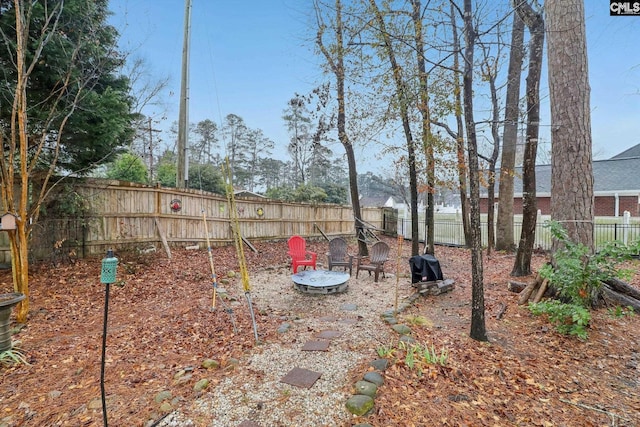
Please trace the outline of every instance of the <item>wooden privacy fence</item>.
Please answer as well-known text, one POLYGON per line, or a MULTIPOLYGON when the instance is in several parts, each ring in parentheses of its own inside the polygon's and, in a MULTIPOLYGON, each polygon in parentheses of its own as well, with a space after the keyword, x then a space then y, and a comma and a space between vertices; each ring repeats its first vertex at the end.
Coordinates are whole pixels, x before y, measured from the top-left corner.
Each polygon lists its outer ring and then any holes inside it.
MULTIPOLYGON (((231 244, 233 240, 226 197, 199 190, 164 188, 118 181, 90 179, 74 183, 74 190, 88 201, 91 207, 91 216, 82 218, 45 219, 34 225, 31 246, 31 254, 36 260, 58 255, 63 256, 69 252, 78 257, 103 253, 110 247, 118 249, 130 248, 145 249, 165 243, 170 246, 193 246, 206 247, 204 220, 206 216, 211 246, 219 246, 231 244)), ((295 234, 310 238, 321 238, 323 233, 328 236, 343 235, 355 235, 352 207, 330 204, 290 203, 258 197, 237 197, 236 202, 241 235, 249 241, 285 239, 295 234)), ((384 218, 393 215, 393 210, 377 208, 362 208, 363 220, 379 229, 394 222, 384 218)), ((10 259, 6 235, 0 243, 0 254, 7 263, 10 259)))

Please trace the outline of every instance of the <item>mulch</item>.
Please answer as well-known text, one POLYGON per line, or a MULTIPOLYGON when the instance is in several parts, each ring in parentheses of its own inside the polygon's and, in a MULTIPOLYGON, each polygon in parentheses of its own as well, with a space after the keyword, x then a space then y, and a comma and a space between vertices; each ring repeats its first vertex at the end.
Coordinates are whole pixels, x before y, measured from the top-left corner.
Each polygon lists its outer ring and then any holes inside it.
MULTIPOLYGON (((469 338, 471 307, 470 257, 467 249, 439 247, 435 251, 444 275, 457 283, 453 293, 422 298, 401 314, 400 320, 411 326, 415 340, 439 353, 444 350, 448 355, 447 365, 411 364, 400 349, 390 358, 391 366, 384 372, 385 384, 379 388, 373 414, 353 420, 379 426, 433 425, 468 426, 518 425, 523 426, 565 425, 569 426, 640 425, 640 384, 638 370, 640 359, 640 316, 614 316, 606 308, 594 311, 587 342, 557 334, 545 319, 532 316, 526 308, 517 305, 517 295, 506 290, 514 260, 513 254, 496 253, 484 258, 485 319, 490 342, 480 343, 469 338)), ((114 425, 142 425, 162 416, 154 395, 170 386, 184 406, 198 397, 189 384, 176 384, 175 373, 186 370, 197 377, 201 360, 213 357, 222 363, 211 384, 234 375, 233 362, 254 348, 255 342, 246 304, 234 305, 236 333, 222 307, 211 312, 212 286, 207 252, 175 249, 169 261, 163 251, 144 255, 119 253, 118 282, 111 286, 106 378, 110 424, 114 425)), ((31 267, 31 308, 28 323, 14 336, 31 364, 0 368, 0 425, 17 426, 102 426, 99 379, 105 286, 99 283, 101 258, 92 258, 55 266, 45 262, 31 267)), ((263 271, 288 265, 286 242, 255 243, 258 253, 245 251, 250 271, 263 271)), ((224 287, 242 300, 238 275, 228 278, 238 265, 233 247, 214 248, 216 269, 224 287)), ((272 340, 279 320, 254 306, 262 340, 272 340)), ((401 256, 392 258, 385 270, 408 275, 408 246, 406 242, 401 256)), ((0 273, 0 292, 12 292, 10 272, 0 273)), ((323 257, 328 245, 322 240, 309 241, 309 247, 323 257)), ((397 239, 383 238, 397 254, 397 239)), ((535 254, 534 268, 545 262, 544 255, 535 254)), ((355 380, 369 369, 366 365, 352 375, 355 380)), ((637 273, 631 282, 636 287, 640 282, 637 273)), ((202 425, 212 425, 212 420, 202 420, 202 425)), ((637 261, 630 266, 637 271, 637 261)))

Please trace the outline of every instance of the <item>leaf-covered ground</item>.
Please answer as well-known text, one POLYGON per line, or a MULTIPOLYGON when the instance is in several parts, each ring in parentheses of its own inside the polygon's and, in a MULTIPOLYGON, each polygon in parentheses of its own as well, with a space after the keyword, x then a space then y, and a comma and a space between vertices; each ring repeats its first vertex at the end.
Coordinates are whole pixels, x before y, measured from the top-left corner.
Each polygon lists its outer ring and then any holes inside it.
MULTIPOLYGON (((561 336, 543 319, 531 316, 525 308, 517 306, 517 295, 506 290, 514 256, 498 253, 484 260, 486 323, 490 342, 481 344, 469 338, 471 281, 469 252, 463 249, 439 247, 435 250, 445 277, 454 279, 457 287, 449 294, 421 298, 399 317, 412 328, 414 338, 422 345, 449 352, 446 366, 416 364, 411 369, 401 348, 388 356, 393 363, 385 373, 385 383, 378 391, 373 414, 353 420, 379 426, 640 426, 640 316, 614 316, 611 309, 594 311, 587 342, 561 336)), ((153 397, 170 386, 184 407, 199 396, 191 382, 176 384, 175 372, 187 366, 198 367, 204 358, 218 359, 223 366, 214 373, 219 379, 235 376, 231 361, 251 352, 255 342, 246 303, 235 306, 238 334, 234 334, 224 310, 210 311, 212 299, 211 272, 206 251, 174 250, 170 261, 162 251, 142 256, 119 253, 118 283, 111 285, 108 318, 106 390, 110 426, 143 426, 163 415, 153 397)), ((64 265, 38 264, 31 272, 31 309, 28 323, 15 336, 31 364, 0 369, 0 426, 101 426, 100 369, 105 286, 99 283, 101 259, 87 259, 64 265)), ((288 264, 285 242, 256 243, 258 253, 245 250, 250 273, 288 264)), ((239 268, 233 247, 213 248, 214 265, 220 278, 239 268)), ((280 319, 254 306, 262 340, 272 340, 280 319)), ((385 270, 408 275, 409 242, 405 242, 399 270, 394 256, 385 270)), ((221 286, 241 298, 242 288, 237 276, 221 286)), ((12 292, 10 272, 1 272, 0 292, 12 292)), ((310 242, 310 248, 323 255, 327 249, 326 241, 310 242)), ((351 373, 355 382, 368 368, 365 364, 360 371, 351 373)), ((392 247, 392 254, 397 253, 396 239, 385 239, 392 247)), ((381 344, 371 342, 372 359, 381 344)), ((545 261, 542 255, 535 256, 535 267, 545 261)), ((637 275, 632 282, 636 287, 639 282, 637 275)))

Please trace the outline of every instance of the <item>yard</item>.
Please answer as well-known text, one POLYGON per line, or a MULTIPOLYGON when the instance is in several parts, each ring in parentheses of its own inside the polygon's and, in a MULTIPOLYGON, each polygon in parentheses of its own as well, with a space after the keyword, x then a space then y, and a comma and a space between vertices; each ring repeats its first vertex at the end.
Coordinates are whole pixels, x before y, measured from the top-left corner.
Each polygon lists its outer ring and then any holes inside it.
MULTIPOLYGON (((332 422, 301 421, 300 407, 292 411, 285 401, 296 399, 296 388, 274 389, 271 401, 255 403, 248 393, 235 402, 260 425, 324 425, 347 426, 366 422, 374 426, 557 426, 640 426, 640 317, 613 308, 594 311, 587 342, 558 335, 543 318, 533 317, 525 308, 517 306, 517 295, 506 290, 514 256, 497 252, 484 260, 486 320, 490 343, 479 343, 468 338, 470 322, 470 259, 468 250, 437 246, 436 253, 445 277, 455 280, 456 288, 449 294, 421 297, 398 316, 400 321, 410 326, 418 344, 448 353, 447 364, 411 365, 387 323, 375 324, 391 337, 387 342, 372 338, 365 343, 348 336, 337 345, 368 355, 345 374, 345 380, 335 385, 336 391, 347 397, 382 348, 392 363, 383 374, 385 382, 378 390, 373 414, 353 418, 339 401, 332 422)), ((256 243, 257 253, 246 251, 260 341, 257 346, 238 275, 235 255, 233 247, 213 248, 214 264, 222 285, 230 296, 211 310, 212 292, 207 251, 174 250, 170 261, 162 251, 143 255, 119 253, 118 282, 110 287, 105 383, 109 421, 114 426, 162 426, 160 419, 175 409, 197 426, 240 425, 242 419, 223 425, 213 411, 201 411, 195 403, 210 400, 227 384, 239 389, 269 381, 268 374, 247 363, 255 355, 276 347, 285 352, 301 343, 294 335, 279 334, 278 329, 286 320, 303 336, 309 332, 303 322, 310 317, 321 316, 334 297, 344 299, 364 297, 375 306, 374 318, 394 304, 395 288, 403 297, 412 292, 408 277, 409 243, 405 243, 399 256, 396 239, 384 238, 392 247, 387 278, 376 284, 367 276, 351 277, 349 291, 344 295, 308 296, 291 289, 285 242, 256 243), (170 391, 172 398, 168 407, 155 400, 162 391, 170 391), (261 287, 276 286, 274 297, 262 298, 261 287), (206 376, 210 386, 194 392, 194 383, 206 376), (218 368, 202 369, 205 358, 219 362, 218 368), (282 304, 284 300, 296 301, 295 305, 282 304)), ((31 306, 29 322, 14 335, 30 364, 0 368, 0 426, 99 426, 103 424, 100 395, 100 368, 105 286, 99 283, 101 259, 88 259, 55 266, 48 263, 34 265, 30 276, 31 306)), ((10 271, 0 274, 0 292, 12 292, 10 271)), ((326 241, 308 242, 323 262, 326 241)), ((544 262, 544 255, 536 255, 535 266, 544 262)), ((639 287, 640 274, 630 282, 639 287)))

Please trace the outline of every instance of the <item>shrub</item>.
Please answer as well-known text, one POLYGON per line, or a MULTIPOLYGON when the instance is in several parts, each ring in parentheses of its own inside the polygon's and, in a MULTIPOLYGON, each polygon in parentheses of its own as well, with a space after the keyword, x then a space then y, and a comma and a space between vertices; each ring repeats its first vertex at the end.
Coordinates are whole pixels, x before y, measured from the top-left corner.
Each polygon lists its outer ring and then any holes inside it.
POLYGON ((545 301, 537 303, 529 303, 529 310, 535 315, 547 314, 549 320, 555 327, 558 332, 564 335, 575 336, 585 341, 588 337, 587 328, 591 318, 589 310, 582 306, 575 304, 562 303, 562 302, 555 300, 545 301))
POLYGON ((637 243, 627 246, 618 241, 608 242, 599 252, 592 254, 589 248, 579 243, 571 242, 566 231, 558 222, 552 221, 549 224, 551 235, 561 243, 561 248, 554 253, 554 265, 548 264, 540 268, 540 275, 548 281, 560 297, 560 301, 548 301, 529 304, 529 310, 535 315, 546 314, 559 333, 576 336, 583 340, 587 338, 587 327, 591 318, 589 310, 597 299, 601 290, 602 282, 626 273, 618 268, 621 263, 631 258, 632 253, 637 253, 637 243))

